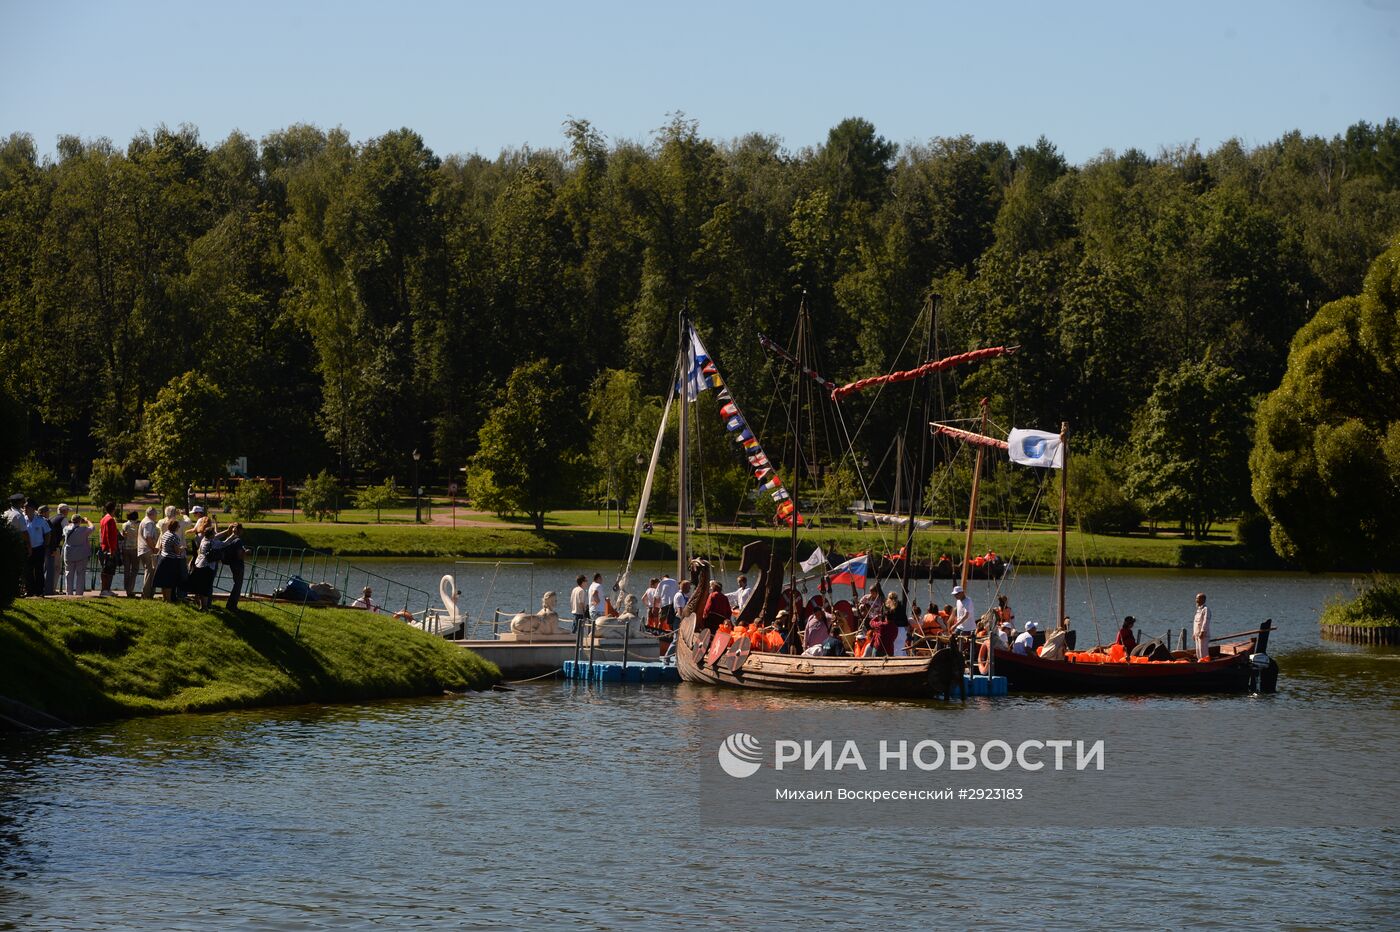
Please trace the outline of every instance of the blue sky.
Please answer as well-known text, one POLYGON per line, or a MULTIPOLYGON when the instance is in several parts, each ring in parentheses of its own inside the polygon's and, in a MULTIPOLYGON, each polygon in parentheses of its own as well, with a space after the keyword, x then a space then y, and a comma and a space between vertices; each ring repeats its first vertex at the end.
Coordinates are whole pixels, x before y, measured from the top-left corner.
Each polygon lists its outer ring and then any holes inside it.
POLYGON ((1233 136, 1253 146, 1293 129, 1330 136, 1358 121, 1400 116, 1400 0, 1132 3, 1087 2, 913 3, 844 2, 570 3, 331 2, 238 0, 223 3, 0 0, 0 133, 30 132, 45 154, 63 132, 124 142, 141 129, 192 122, 210 143, 237 129, 256 137, 299 121, 344 128, 358 141, 404 125, 418 131, 439 155, 562 145, 561 122, 570 115, 588 119, 608 138, 646 140, 672 111, 684 111, 710 138, 729 139, 754 130, 778 135, 790 150, 820 143, 831 126, 848 116, 865 116, 889 139, 902 143, 961 133, 1022 145, 1044 134, 1077 164, 1105 149, 1157 149, 1195 141, 1206 150, 1233 136))

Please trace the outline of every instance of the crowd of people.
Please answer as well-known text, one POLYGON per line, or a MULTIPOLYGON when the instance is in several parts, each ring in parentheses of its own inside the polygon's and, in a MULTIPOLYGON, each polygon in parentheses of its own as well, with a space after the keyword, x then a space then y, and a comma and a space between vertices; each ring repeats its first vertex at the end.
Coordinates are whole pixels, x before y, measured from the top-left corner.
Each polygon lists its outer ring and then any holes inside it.
POLYGON ((158 507, 126 511, 119 525, 117 502, 106 502, 96 525, 69 505, 41 505, 21 494, 12 495, 2 521, 23 538, 29 549, 24 582, 25 596, 88 595, 90 566, 96 558, 97 597, 117 597, 113 587, 119 571, 125 597, 151 599, 158 593, 167 601, 190 601, 203 610, 210 606, 221 567, 229 571, 227 606, 236 609, 242 590, 244 562, 251 549, 244 542, 242 525, 236 522, 221 531, 214 516, 197 504, 185 512, 175 506, 158 507))

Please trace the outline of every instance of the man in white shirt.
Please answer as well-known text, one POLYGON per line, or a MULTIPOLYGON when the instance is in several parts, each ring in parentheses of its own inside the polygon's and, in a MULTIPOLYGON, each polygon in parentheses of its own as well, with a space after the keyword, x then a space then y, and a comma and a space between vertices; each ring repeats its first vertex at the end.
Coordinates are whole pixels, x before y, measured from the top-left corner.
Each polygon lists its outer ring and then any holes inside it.
POLYGON ((1193 633, 1196 643, 1197 656, 1200 661, 1208 658, 1209 652, 1211 609, 1206 605, 1206 596, 1203 592, 1196 595, 1196 608, 1193 623, 1193 633))
POLYGON ((576 585, 570 595, 570 609, 573 615, 574 625, 574 631, 582 631, 582 623, 588 619, 588 591, 586 587, 587 577, 581 574, 576 577, 576 585))
POLYGON ((372 588, 368 586, 363 588, 361 597, 355 600, 352 604, 352 608, 364 609, 374 613, 382 611, 379 605, 372 600, 372 588))
MULTIPOLYGON (((670 601, 671 621, 673 631, 677 630, 686 605, 690 598, 691 583, 688 579, 680 583, 670 601)), ((675 654, 678 637, 672 636, 667 652, 662 659, 663 664, 671 661, 675 654)), ((670 578, 664 577, 663 584, 670 578)))
POLYGON ((23 535, 27 534, 28 522, 23 511, 24 494, 16 493, 9 498, 9 507, 5 512, 3 518, 17 534, 23 535))
POLYGON ((678 582, 667 573, 663 573, 663 577, 657 585, 657 599, 663 615, 663 619, 672 630, 676 628, 679 616, 674 607, 674 601, 679 588, 678 582))
POLYGON ((954 617, 955 618, 954 631, 970 635, 975 632, 976 624, 975 610, 972 601, 962 586, 958 585, 953 588, 952 593, 956 601, 954 617))
POLYGON ((145 517, 138 527, 137 552, 137 559, 144 573, 142 593, 142 598, 148 600, 154 597, 154 585, 156 569, 160 557, 158 542, 161 531, 156 519, 159 512, 157 508, 153 506, 146 509, 145 517))
POLYGON ((1012 649, 1012 653, 1023 656, 1035 656, 1034 645, 1034 632, 1039 626, 1034 620, 1026 623, 1025 630, 1015 639, 1012 649))
POLYGON ((660 602, 657 596, 657 588, 660 580, 653 577, 642 597, 642 602, 645 612, 647 626, 653 626, 660 615, 660 602))
POLYGON ((737 610, 741 610, 746 603, 752 591, 748 584, 747 577, 741 574, 737 580, 737 589, 727 595, 733 607, 737 610))
POLYGON ((602 574, 596 572, 588 589, 588 611, 590 616, 595 619, 603 615, 605 610, 604 605, 602 574))

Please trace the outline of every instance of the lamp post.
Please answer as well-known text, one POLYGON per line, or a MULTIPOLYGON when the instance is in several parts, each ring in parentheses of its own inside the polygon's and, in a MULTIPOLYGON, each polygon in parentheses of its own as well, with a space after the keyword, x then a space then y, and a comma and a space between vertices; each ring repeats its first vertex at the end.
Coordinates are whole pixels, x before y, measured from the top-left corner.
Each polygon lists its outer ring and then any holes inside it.
POLYGON ((421 458, 421 454, 419 450, 415 448, 412 453, 413 469, 413 476, 412 480, 415 496, 415 523, 421 523, 421 490, 418 484, 418 468, 421 458))

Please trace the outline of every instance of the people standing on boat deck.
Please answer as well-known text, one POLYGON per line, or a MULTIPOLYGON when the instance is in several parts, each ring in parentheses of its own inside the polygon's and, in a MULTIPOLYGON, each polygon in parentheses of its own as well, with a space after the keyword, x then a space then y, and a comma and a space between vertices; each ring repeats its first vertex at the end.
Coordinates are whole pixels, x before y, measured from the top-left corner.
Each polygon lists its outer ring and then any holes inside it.
POLYGON ((588 618, 589 613, 588 602, 587 577, 580 573, 576 578, 576 584, 570 595, 570 610, 573 616, 575 631, 581 631, 583 624, 588 618))
POLYGON ((46 564, 46 593, 51 594, 64 592, 64 575, 65 565, 62 552, 63 534, 69 522, 69 505, 59 504, 56 515, 50 522, 51 529, 46 564))
POLYGON ((27 555, 25 581, 26 592, 29 596, 40 597, 45 594, 45 588, 43 567, 47 552, 47 546, 52 530, 50 523, 47 518, 39 513, 31 501, 26 500, 24 506, 26 551, 27 555))
POLYGON ((595 573, 592 582, 588 588, 588 612, 591 618, 596 619, 603 615, 604 611, 602 573, 595 573))
POLYGON ((364 586, 361 596, 352 603, 351 607, 361 609, 367 610, 373 613, 379 613, 382 609, 373 599, 372 587, 364 586))
POLYGON ((1024 631, 1016 638, 1012 648, 1012 653, 1023 656, 1035 656, 1034 641, 1034 632, 1038 629, 1038 625, 1034 620, 1026 623, 1024 631))
POLYGON ((712 580, 710 584, 710 591, 705 603, 702 616, 705 625, 716 629, 721 623, 730 623, 732 618, 732 607, 718 580, 712 580))
POLYGON ((85 591, 85 569, 91 554, 91 526, 85 517, 76 515, 65 530, 64 540, 65 580, 65 591, 71 595, 83 595, 85 591))
POLYGON ((818 610, 811 613, 807 619, 803 631, 803 654, 818 655, 822 653, 822 647, 830 636, 830 626, 823 612, 818 610))
POLYGON ((1125 653, 1130 655, 1137 646, 1138 642, 1133 630, 1135 623, 1135 617, 1130 615, 1125 617, 1114 644, 1122 647, 1125 653))
POLYGON ((727 595, 736 609, 741 610, 746 603, 752 590, 748 585, 747 577, 744 575, 740 575, 737 580, 737 588, 732 592, 727 595))
POLYGON ((159 513, 158 509, 153 506, 147 508, 145 518, 140 522, 137 550, 137 554, 144 573, 142 592, 142 599, 153 599, 155 592, 155 573, 159 558, 158 542, 160 535, 160 529, 156 518, 159 513))
POLYGON ((898 593, 892 592, 886 597, 885 608, 886 623, 893 628, 891 647, 891 656, 902 656, 905 652, 909 620, 898 593))
POLYGON ((971 634, 976 630, 976 617, 973 603, 962 586, 958 585, 953 588, 952 593, 955 599, 954 620, 954 633, 971 634))
POLYGON ((673 631, 678 625, 679 613, 675 607, 675 598, 679 588, 678 582, 667 573, 664 573, 657 585, 656 597, 666 627, 673 631))
POLYGON ((649 585, 642 597, 642 603, 645 610, 646 627, 655 627, 659 619, 660 613, 657 589, 659 582, 659 578, 650 578, 649 585))
POLYGON ((1209 655, 1210 628, 1211 614, 1210 608, 1206 604, 1206 595, 1202 592, 1196 595, 1196 609, 1193 621, 1193 633, 1196 643, 1197 657, 1201 660, 1207 659, 1209 655))
POLYGON ((139 511, 133 510, 126 513, 126 521, 120 527, 123 586, 128 598, 135 597, 136 582, 139 566, 137 551, 139 543, 139 511))

